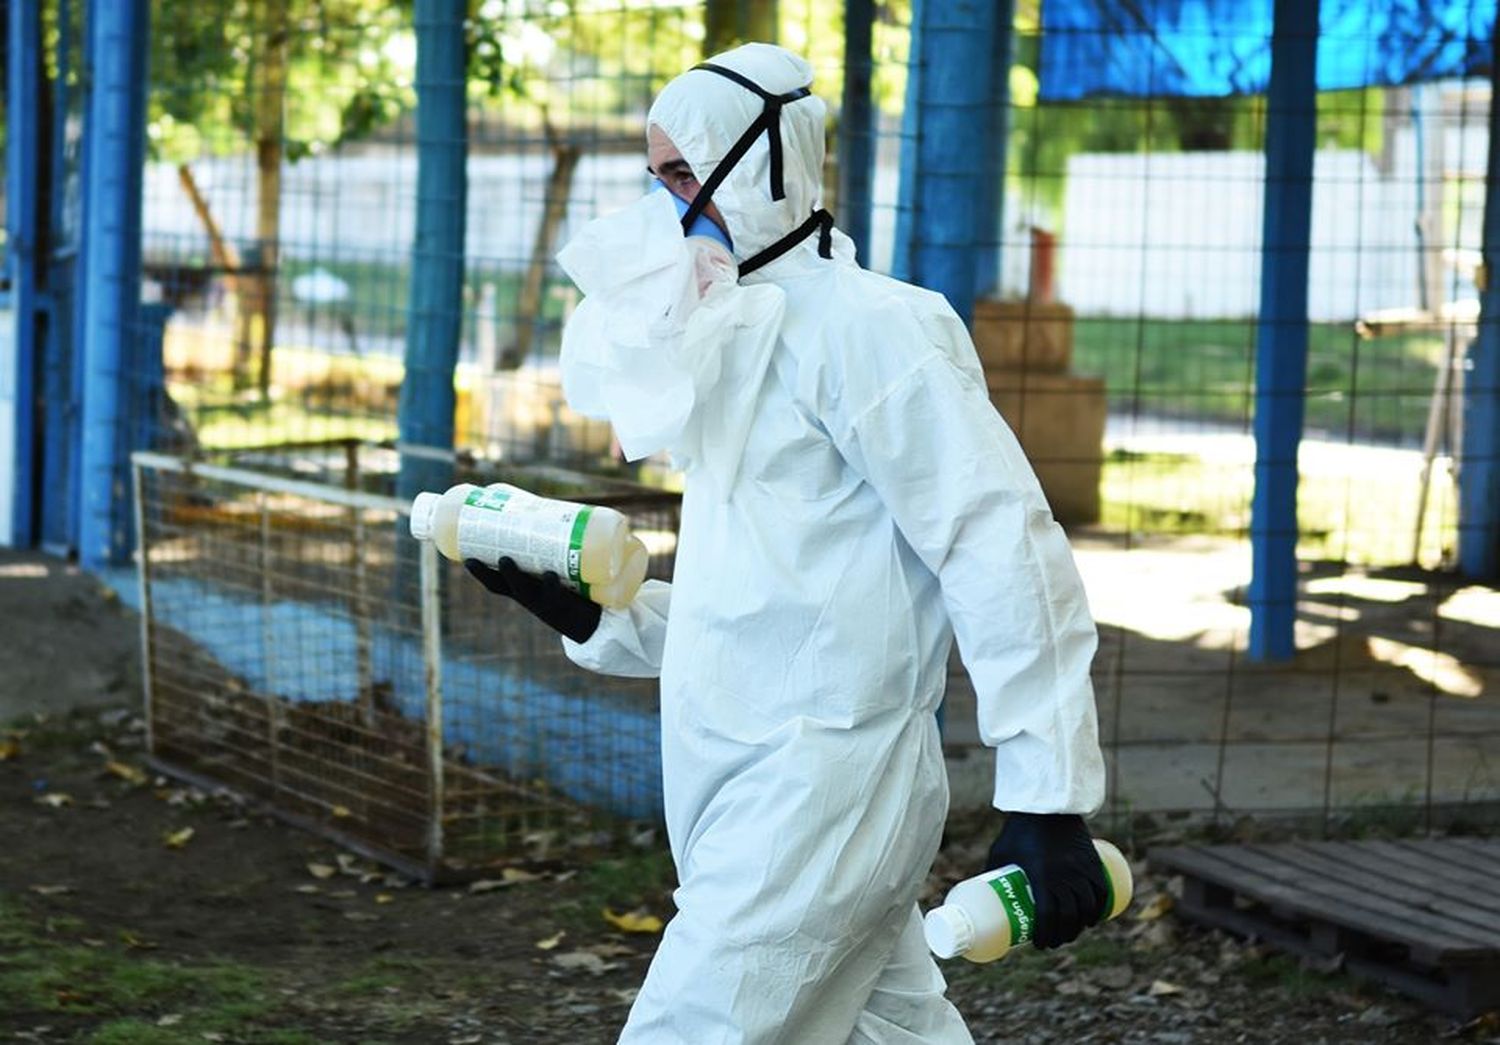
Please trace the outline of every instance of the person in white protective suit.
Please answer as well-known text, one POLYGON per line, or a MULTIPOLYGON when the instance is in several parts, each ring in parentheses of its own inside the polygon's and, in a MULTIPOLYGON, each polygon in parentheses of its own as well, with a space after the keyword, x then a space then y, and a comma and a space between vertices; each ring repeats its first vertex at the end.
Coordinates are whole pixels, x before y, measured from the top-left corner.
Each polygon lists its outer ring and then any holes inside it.
POLYGON ((558 258, 586 296, 563 335, 564 389, 574 409, 610 420, 629 458, 667 450, 686 476, 674 583, 648 582, 627 610, 600 610, 550 579, 470 565, 492 590, 518 599, 564 634, 567 654, 580 666, 611 674, 660 678, 665 817, 680 882, 672 918, 620 1040, 629 1043, 943 1043, 972 1041, 924 944, 915 900, 944 830, 948 791, 936 717, 954 636, 977 693, 981 736, 995 751, 995 807, 1009 814, 989 860, 1023 865, 1038 895, 1036 944, 1056 947, 1104 915, 1105 880, 1081 817, 1102 802, 1103 771, 1089 671, 1097 637, 1069 548, 1013 435, 993 408, 966 328, 941 296, 865 270, 819 203, 826 117, 806 62, 781 48, 753 43, 722 54, 671 81, 649 111, 649 162, 668 187, 583 228, 558 258), (706 215, 724 236, 693 235, 706 215))

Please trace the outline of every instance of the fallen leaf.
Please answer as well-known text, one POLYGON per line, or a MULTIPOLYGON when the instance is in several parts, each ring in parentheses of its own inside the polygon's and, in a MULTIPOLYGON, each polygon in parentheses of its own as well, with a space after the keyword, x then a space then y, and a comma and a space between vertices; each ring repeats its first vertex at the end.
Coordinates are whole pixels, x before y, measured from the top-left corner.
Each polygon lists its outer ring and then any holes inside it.
POLYGON ((223 1042, 225 1039, 223 1033, 205 1031, 199 1035, 203 1040, 214 1043, 223 1042))
POLYGON ((330 811, 332 816, 336 818, 346 818, 352 815, 351 811, 347 807, 340 805, 334 805, 330 811))
POLYGON ((479 879, 469 883, 467 891, 471 894, 479 894, 502 888, 509 883, 498 880, 488 879, 479 879))
POLYGON ((104 770, 134 786, 144 786, 148 781, 148 776, 144 771, 133 765, 115 760, 111 760, 105 763, 104 770))
POLYGON ((1182 993, 1183 987, 1164 980, 1157 979, 1153 981, 1148 991, 1149 996, 1154 997, 1174 995, 1182 993))
POLYGON ((535 945, 537 948, 545 951, 555 949, 566 935, 566 931, 559 931, 553 935, 540 940, 536 941, 535 945))
POLYGON ((346 875, 358 876, 364 873, 357 865, 358 861, 356 857, 348 853, 338 853, 335 858, 340 872, 346 875))
POLYGON ((314 884, 306 884, 295 887, 295 891, 302 894, 317 894, 321 892, 321 888, 314 884))
POLYGON ((1133 979, 1133 969, 1127 964, 1108 965, 1097 969, 1093 974, 1093 980, 1103 987, 1113 990, 1122 990, 1130 986, 1133 979))
POLYGON ((183 1017, 181 1014, 165 1014, 156 1021, 156 1026, 167 1027, 174 1026, 182 1021, 183 1017))
POLYGON ((378 920, 376 915, 362 912, 352 911, 346 911, 343 916, 348 920, 360 922, 366 922, 378 920))
POLYGON ((615 941, 605 941, 600 943, 590 945, 584 949, 604 958, 634 955, 636 951, 628 946, 615 941))
POLYGON ((320 880, 325 880, 334 876, 337 872, 336 868, 330 865, 313 862, 306 865, 307 871, 314 877, 320 880))
POLYGON ((607 907, 601 911, 603 918, 610 924, 622 931, 636 933, 657 933, 663 930, 663 921, 656 916, 642 911, 629 912, 624 914, 617 914, 607 907))
POLYGON ((73 887, 65 885, 32 885, 29 890, 41 896, 50 896, 65 895, 73 892, 73 887))
POLYGON ((18 757, 21 751, 19 743, 16 739, 12 738, 0 739, 0 762, 7 761, 18 757))
POLYGON ((374 898, 374 902, 379 905, 389 904, 394 902, 394 896, 388 893, 379 893, 374 898))
POLYGON ((576 951, 552 956, 552 961, 563 969, 584 971, 597 975, 607 972, 615 966, 596 955, 587 951, 576 951))
POLYGON ((120 930, 119 935, 120 942, 128 948, 144 950, 156 949, 158 945, 129 930, 120 930))
POLYGON ((542 876, 519 868, 507 867, 502 870, 502 881, 506 884, 515 884, 539 880, 542 876))
POLYGON ((622 1004, 629 1005, 634 1003, 639 992, 639 988, 625 988, 623 989, 614 989, 608 992, 611 995, 622 1004))
POLYGON ((187 827, 164 835, 163 842, 166 847, 172 849, 182 849, 195 836, 195 828, 187 827))
POLYGON ((37 797, 35 801, 39 804, 56 809, 62 808, 73 804, 73 798, 69 794, 61 792, 52 792, 37 797))
POLYGON ((1153 900, 1141 907, 1136 914, 1136 920, 1149 922, 1159 919, 1171 911, 1175 905, 1173 897, 1168 893, 1163 892, 1157 895, 1153 900))

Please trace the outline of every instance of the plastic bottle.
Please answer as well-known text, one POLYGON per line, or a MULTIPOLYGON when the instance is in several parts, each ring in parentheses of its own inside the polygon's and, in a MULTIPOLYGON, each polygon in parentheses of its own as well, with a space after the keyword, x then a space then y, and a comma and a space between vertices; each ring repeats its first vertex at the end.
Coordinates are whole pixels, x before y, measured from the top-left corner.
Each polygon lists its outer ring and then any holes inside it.
MULTIPOLYGON (((1031 941, 1035 914, 1034 903, 1028 879, 1021 868, 1012 863, 960 882, 949 891, 942 905, 928 912, 924 921, 924 934, 929 947, 937 957, 946 959, 961 956, 977 964, 1002 958, 1011 948, 1031 941)), ((1116 847, 1107 841, 1095 839, 1093 843, 1100 856, 1109 890, 1107 919, 1116 918, 1132 901, 1133 881, 1128 862, 1116 847)))
POLYGON ((504 483, 481 488, 471 484, 458 484, 442 494, 423 492, 413 500, 409 530, 414 538, 433 541, 441 554, 454 561, 477 559, 491 566, 508 556, 526 573, 555 572, 565 586, 604 606, 618 609, 630 603, 644 578, 648 559, 646 547, 630 533, 625 516, 613 509, 542 497, 504 483))

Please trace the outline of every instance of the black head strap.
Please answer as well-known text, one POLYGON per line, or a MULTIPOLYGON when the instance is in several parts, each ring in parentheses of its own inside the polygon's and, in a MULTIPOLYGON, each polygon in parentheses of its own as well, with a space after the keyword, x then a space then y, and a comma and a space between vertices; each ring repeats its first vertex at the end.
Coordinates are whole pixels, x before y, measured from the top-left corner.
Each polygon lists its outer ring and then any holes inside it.
POLYGON ((739 265, 739 276, 743 277, 787 253, 816 231, 819 236, 818 254, 825 259, 831 259, 833 216, 825 209, 818 209, 813 212, 808 219, 791 232, 739 265))
POLYGON ((771 198, 777 201, 785 199, 782 143, 780 127, 781 108, 786 104, 810 96, 811 87, 804 87, 782 95, 772 95, 738 72, 710 63, 701 63, 693 69, 712 72, 731 80, 763 99, 764 107, 760 115, 746 130, 721 160, 712 175, 702 184, 696 197, 682 217, 683 230, 689 230, 711 201, 713 194, 763 131, 767 134, 770 154, 771 198))

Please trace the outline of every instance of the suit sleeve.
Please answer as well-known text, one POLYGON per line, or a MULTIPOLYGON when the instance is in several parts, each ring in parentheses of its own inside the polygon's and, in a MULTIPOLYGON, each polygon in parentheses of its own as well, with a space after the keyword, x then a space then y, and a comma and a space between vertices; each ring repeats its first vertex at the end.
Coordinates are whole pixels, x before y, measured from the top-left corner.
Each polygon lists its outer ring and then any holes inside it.
POLYGON ((651 678, 660 674, 672 585, 664 581, 646 580, 631 604, 623 609, 604 609, 597 630, 585 643, 577 643, 566 638, 562 640, 566 655, 578 666, 603 674, 628 677, 651 678))
POLYGON ((1104 776, 1090 668, 1098 637, 1066 536, 1053 517, 1018 442, 974 376, 973 348, 955 322, 938 325, 955 344, 932 344, 933 325, 905 322, 905 335, 925 348, 883 365, 877 345, 897 332, 888 325, 868 337, 853 411, 835 407, 825 422, 844 456, 881 497, 905 540, 937 577, 966 669, 977 694, 979 731, 984 742, 996 750, 995 807, 1009 811, 1090 813, 1103 802, 1104 776))

